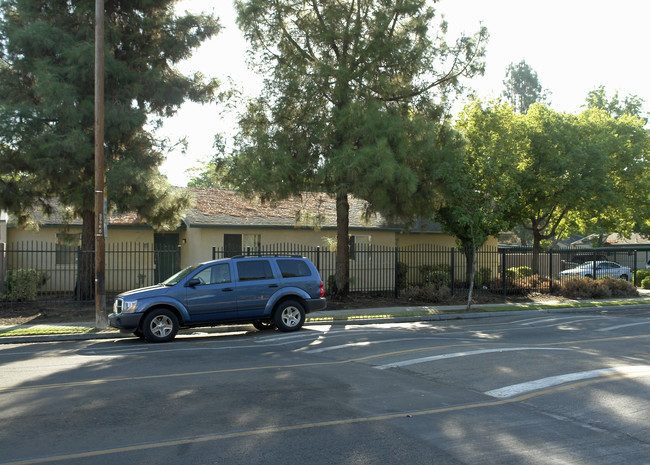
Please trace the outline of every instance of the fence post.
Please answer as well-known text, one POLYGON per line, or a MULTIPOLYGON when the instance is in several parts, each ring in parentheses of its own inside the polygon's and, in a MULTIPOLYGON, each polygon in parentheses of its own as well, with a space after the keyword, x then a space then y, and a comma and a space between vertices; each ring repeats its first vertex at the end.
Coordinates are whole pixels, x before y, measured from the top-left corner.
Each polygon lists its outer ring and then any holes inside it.
POLYGON ((394 294, 395 298, 399 298, 399 248, 396 246, 394 250, 394 261, 395 277, 394 294))
POLYGON ((81 246, 77 246, 76 276, 75 295, 77 301, 81 301, 83 292, 81 288, 81 265, 83 258, 83 254, 81 246))
POLYGON ((214 245, 212 248, 212 260, 216 260, 216 248, 214 245))
POLYGON ((451 251, 451 295, 454 296, 455 294, 455 250, 452 246, 451 251))
POLYGON ((316 266, 319 273, 321 272, 320 259, 320 246, 316 246, 316 266))
POLYGON ((6 243, 0 242, 0 292, 4 292, 4 285, 6 273, 6 243))
POLYGON ((506 249, 502 249, 502 275, 503 291, 503 295, 505 298, 507 294, 506 285, 506 249))
POLYGON ((553 248, 549 249, 549 278, 550 282, 549 287, 549 291, 552 295, 553 289, 553 248))

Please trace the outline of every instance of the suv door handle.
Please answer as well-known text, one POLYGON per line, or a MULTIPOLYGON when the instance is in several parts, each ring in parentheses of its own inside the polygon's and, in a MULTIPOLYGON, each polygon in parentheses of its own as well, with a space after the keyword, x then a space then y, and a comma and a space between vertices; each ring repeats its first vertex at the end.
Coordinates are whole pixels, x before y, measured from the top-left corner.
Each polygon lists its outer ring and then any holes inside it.
POLYGON ((231 288, 224 288, 223 287, 222 292, 231 292, 235 289, 231 288))
POLYGON ((270 284, 269 287, 271 288, 275 288, 279 287, 278 284, 270 284))

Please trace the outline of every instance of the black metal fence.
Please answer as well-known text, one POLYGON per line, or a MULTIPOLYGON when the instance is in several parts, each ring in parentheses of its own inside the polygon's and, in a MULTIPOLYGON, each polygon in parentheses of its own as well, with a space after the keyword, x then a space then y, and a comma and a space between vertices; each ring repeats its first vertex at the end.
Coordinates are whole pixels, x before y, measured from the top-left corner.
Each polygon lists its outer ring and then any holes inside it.
MULTIPOLYGON (((94 268, 94 253, 79 248, 40 242, 24 242, 15 244, 0 244, 0 306, 12 305, 20 302, 84 302, 92 299, 93 276, 84 275, 94 268)), ((426 286, 445 286, 452 295, 466 293, 469 286, 467 258, 463 253, 454 248, 431 245, 420 245, 405 247, 391 247, 357 243, 351 250, 349 264, 349 290, 354 293, 368 293, 398 296, 407 289, 426 286)), ((506 295, 526 291, 551 292, 561 281, 560 272, 593 261, 610 260, 626 268, 624 279, 632 280, 636 270, 644 268, 650 258, 650 248, 557 249, 540 253, 535 264, 531 249, 520 248, 495 248, 483 247, 476 255, 474 285, 477 292, 497 293, 506 295)), ((143 243, 108 244, 106 252, 106 292, 109 297, 124 291, 157 283, 169 276, 161 276, 161 270, 180 270, 181 248, 154 250, 151 244, 143 243)), ((318 267, 327 293, 335 287, 336 252, 328 248, 290 244, 275 244, 244 251, 246 255, 300 255, 308 258, 318 267)), ((227 257, 229 251, 214 246, 210 252, 206 251, 206 260, 227 257)))
MULTIPOLYGON (((76 247, 43 242, 30 241, 11 244, 0 243, 0 304, 4 305, 20 302, 32 301, 47 302, 80 302, 94 300, 94 251, 89 251, 76 247)), ((153 249, 149 243, 122 243, 106 245, 106 254, 105 283, 107 295, 114 295, 127 290, 154 284, 168 277, 160 275, 159 269, 180 270, 180 252, 179 248, 165 249, 153 249)))

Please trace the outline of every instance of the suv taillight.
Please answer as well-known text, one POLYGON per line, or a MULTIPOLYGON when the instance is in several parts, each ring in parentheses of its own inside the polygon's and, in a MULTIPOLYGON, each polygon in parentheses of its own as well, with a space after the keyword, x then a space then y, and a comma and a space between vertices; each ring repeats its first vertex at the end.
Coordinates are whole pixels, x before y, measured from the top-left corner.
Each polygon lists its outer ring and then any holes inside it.
POLYGON ((323 281, 321 281, 320 286, 320 297, 323 298, 325 294, 324 291, 324 285, 323 281))

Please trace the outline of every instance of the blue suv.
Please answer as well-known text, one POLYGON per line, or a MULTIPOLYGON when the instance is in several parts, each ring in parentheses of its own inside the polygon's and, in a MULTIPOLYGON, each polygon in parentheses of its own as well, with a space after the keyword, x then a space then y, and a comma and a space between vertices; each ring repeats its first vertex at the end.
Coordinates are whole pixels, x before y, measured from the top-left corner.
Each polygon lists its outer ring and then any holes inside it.
POLYGON ((185 268, 158 285, 129 291, 118 295, 113 306, 113 312, 108 316, 110 326, 132 333, 151 342, 167 342, 173 339, 180 328, 239 323, 251 323, 259 330, 277 328, 282 331, 297 331, 304 323, 306 313, 324 309, 326 305, 322 281, 318 271, 311 261, 299 256, 284 257, 235 257, 207 262, 185 268))

